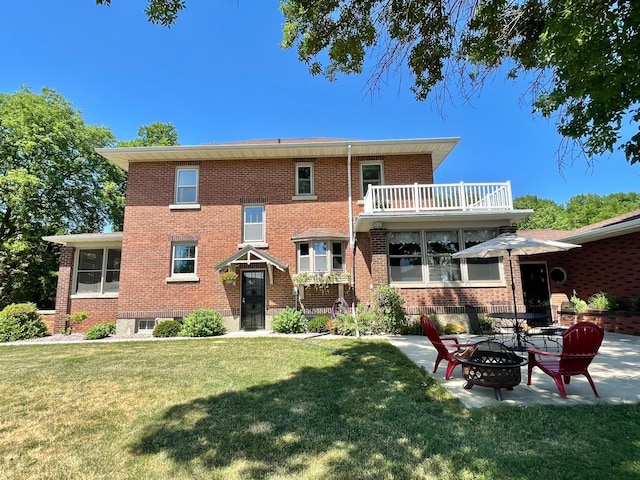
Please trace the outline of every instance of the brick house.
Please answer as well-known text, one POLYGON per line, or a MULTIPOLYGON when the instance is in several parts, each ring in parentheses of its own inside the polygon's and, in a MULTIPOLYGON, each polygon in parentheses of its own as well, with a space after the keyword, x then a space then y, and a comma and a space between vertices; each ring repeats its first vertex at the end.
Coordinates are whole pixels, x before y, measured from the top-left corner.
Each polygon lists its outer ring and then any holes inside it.
POLYGON ((100 154, 129 173, 123 232, 53 236, 44 239, 62 244, 57 292, 55 331, 62 330, 67 313, 86 310, 90 316, 83 330, 96 323, 117 319, 117 333, 149 332, 160 319, 181 318, 198 308, 213 308, 224 314, 227 330, 270 328, 272 317, 285 308, 297 304, 308 316, 330 312, 338 298, 349 304, 369 301, 375 286, 387 283, 400 289, 409 312, 461 312, 464 304, 509 305, 510 275, 500 259, 453 260, 450 254, 497 235, 499 230, 534 213, 530 210, 513 210, 510 182, 434 185, 434 172, 457 144, 459 138, 425 139, 354 141, 320 139, 263 141, 211 145, 98 149, 100 154), (237 281, 222 282, 229 271, 237 273, 237 281))

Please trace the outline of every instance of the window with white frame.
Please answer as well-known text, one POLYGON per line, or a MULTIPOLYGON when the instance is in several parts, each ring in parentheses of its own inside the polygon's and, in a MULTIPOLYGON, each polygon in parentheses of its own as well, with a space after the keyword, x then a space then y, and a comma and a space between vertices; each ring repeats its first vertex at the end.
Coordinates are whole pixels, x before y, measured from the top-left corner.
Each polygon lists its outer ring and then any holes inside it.
POLYGON ((172 245, 172 269, 171 273, 172 277, 192 277, 196 275, 197 257, 197 243, 176 243, 172 245))
POLYGON ((316 240, 311 242, 300 242, 297 247, 298 259, 298 272, 326 272, 330 271, 339 272, 343 272, 345 267, 344 262, 344 243, 328 240, 316 240))
POLYGON ((249 205, 244 206, 243 217, 243 243, 250 243, 265 242, 265 209, 264 205, 249 205))
POLYGON ((296 163, 296 195, 314 195, 314 163, 296 163))
POLYGON ((177 167, 176 173, 175 204, 194 204, 198 202, 199 167, 177 167))
POLYGON ((383 174, 383 166, 382 162, 364 162, 360 164, 361 190, 362 197, 366 196, 367 193, 370 186, 374 186, 383 185, 384 181, 383 174))
POLYGON ((95 248, 91 249, 79 249, 77 252, 77 264, 75 282, 75 294, 81 295, 96 294, 94 295, 117 294, 119 290, 119 284, 121 253, 121 249, 109 248, 95 248))
POLYGON ((477 259, 453 259, 452 255, 460 250, 477 244, 494 237, 497 232, 493 229, 472 229, 462 230, 430 230, 399 232, 389 232, 387 237, 389 278, 391 283, 395 283, 452 284, 495 283, 502 280, 502 273, 499 258, 477 259))

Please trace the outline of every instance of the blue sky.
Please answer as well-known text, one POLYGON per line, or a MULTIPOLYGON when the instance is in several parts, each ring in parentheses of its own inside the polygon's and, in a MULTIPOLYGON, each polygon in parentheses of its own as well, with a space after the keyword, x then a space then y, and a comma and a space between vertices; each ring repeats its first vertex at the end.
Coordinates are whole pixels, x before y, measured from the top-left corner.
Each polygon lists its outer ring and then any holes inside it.
POLYGON ((559 172, 556 153, 561 141, 552 122, 532 115, 523 94, 526 83, 514 84, 497 77, 470 106, 457 99, 445 105, 443 118, 429 102, 416 102, 409 91, 410 77, 391 77, 382 90, 372 96, 365 91, 367 75, 341 77, 335 83, 310 75, 293 50, 280 49, 282 18, 276 1, 188 0, 188 6, 172 29, 149 24, 143 13, 145 0, 113 0, 112 7, 96 7, 94 0, 22 0, 5 4, 0 12, 1 93, 13 93, 23 84, 38 92, 44 85, 55 89, 82 111, 86 123, 109 126, 120 141, 135 138, 139 126, 158 121, 174 123, 182 145, 255 139, 319 137, 358 139, 385 139, 447 137, 461 137, 461 142, 434 175, 436 183, 511 181, 514 197, 531 194, 563 203, 576 194, 638 191, 640 165, 629 166, 620 151, 596 160, 592 169, 581 159, 559 172))

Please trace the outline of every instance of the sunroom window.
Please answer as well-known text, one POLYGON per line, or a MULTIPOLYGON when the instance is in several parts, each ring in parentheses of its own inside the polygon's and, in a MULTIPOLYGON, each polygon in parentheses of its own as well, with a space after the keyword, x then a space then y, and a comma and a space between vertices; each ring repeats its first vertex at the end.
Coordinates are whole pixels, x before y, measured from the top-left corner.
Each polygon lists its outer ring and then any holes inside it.
POLYGON ((98 248, 94 249, 79 249, 77 257, 77 265, 75 283, 75 294, 97 294, 97 295, 118 293, 119 289, 121 250, 108 248, 98 248))

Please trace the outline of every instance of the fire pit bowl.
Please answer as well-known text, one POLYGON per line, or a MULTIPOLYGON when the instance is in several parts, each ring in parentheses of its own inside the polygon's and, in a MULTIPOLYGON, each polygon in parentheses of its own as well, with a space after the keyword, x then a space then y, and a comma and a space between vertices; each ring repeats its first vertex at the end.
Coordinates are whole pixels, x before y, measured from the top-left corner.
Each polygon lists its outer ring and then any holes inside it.
POLYGON ((491 341, 484 341, 476 344, 457 357, 462 363, 463 376, 466 381, 464 389, 470 389, 475 385, 494 388, 495 398, 499 401, 503 400, 501 388, 511 390, 521 382, 521 367, 529 362, 526 359, 517 355, 511 349, 499 342, 491 341))

